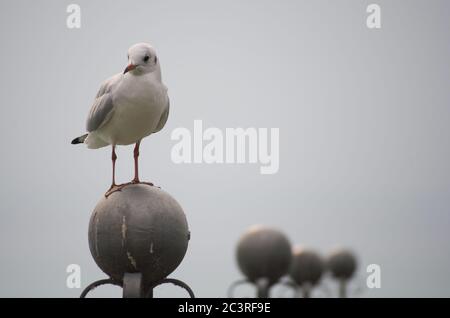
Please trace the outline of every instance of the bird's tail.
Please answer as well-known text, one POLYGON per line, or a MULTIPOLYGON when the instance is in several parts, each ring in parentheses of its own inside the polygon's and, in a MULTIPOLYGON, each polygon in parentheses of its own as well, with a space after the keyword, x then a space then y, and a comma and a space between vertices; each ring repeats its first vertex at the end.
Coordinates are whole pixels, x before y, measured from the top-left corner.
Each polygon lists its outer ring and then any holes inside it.
POLYGON ((84 143, 85 139, 86 139, 88 135, 87 133, 83 135, 76 138, 71 141, 71 144, 75 144, 84 143))

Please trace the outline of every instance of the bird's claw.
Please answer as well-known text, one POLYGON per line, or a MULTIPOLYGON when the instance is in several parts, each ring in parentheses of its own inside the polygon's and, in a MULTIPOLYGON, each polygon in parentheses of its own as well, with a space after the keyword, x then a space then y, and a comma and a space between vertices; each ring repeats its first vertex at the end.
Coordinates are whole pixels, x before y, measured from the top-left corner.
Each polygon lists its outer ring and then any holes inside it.
POLYGON ((150 186, 154 186, 154 184, 150 182, 137 182, 137 184, 145 184, 150 186))
MULTIPOLYGON (((128 185, 139 184, 145 184, 150 186, 154 186, 154 184, 150 182, 144 182, 137 180, 132 180, 132 181, 118 185, 112 185, 109 190, 105 193, 105 197, 107 198, 110 195, 115 192, 120 191, 126 186, 128 185)), ((159 186, 158 188, 160 188, 159 186)))
POLYGON ((111 186, 107 192, 105 193, 105 197, 108 198, 108 196, 109 196, 113 193, 119 191, 121 191, 124 186, 124 184, 118 185, 114 185, 116 184, 112 185, 111 186))
POLYGON ((134 179, 128 184, 145 184, 150 186, 154 186, 154 184, 150 182, 145 182, 141 181, 138 179, 134 179))

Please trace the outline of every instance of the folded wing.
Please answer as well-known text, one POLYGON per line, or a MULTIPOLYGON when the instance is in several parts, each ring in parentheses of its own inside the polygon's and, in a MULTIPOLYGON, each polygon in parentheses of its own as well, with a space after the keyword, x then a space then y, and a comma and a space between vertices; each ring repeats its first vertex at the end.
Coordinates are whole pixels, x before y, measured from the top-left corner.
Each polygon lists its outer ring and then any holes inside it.
POLYGON ((103 83, 98 92, 87 118, 86 127, 88 132, 94 131, 98 129, 108 122, 111 117, 114 110, 114 107, 112 95, 112 91, 115 86, 119 82, 121 78, 121 74, 117 74, 109 79, 103 83))

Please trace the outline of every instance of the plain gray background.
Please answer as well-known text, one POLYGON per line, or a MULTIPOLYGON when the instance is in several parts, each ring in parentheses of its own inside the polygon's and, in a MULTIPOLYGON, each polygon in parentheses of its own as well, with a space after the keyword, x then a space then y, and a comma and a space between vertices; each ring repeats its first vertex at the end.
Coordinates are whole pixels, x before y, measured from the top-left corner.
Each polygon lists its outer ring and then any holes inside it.
MULTIPOLYGON (((82 290, 66 288, 66 266, 74 262, 82 267, 82 287, 105 276, 92 261, 87 242, 87 229, 91 211, 111 183, 110 149, 91 150, 70 145, 70 140, 84 132, 85 118, 102 80, 125 69, 127 48, 137 42, 148 41, 157 49, 171 100, 171 114, 164 130, 144 140, 141 149, 141 178, 157 183, 176 198, 185 210, 193 237, 182 265, 171 276, 188 282, 200 297, 224 297, 229 283, 241 277, 234 258, 234 247, 241 234, 252 224, 259 223, 281 228, 294 244, 304 244, 326 255, 336 246, 349 247, 358 254, 360 269, 353 288, 362 287, 362 297, 450 296, 450 257, 448 249, 450 218, 449 120, 450 40, 450 3, 444 1, 73 1, 82 7, 81 29, 66 28, 66 8, 70 1, 2 1, 0 5, 0 70, 0 130, 2 149, 0 172, 0 206, 1 296, 76 297, 82 290), (175 164, 170 161, 171 131, 177 127, 193 128, 193 119, 202 119, 205 127, 280 127, 280 169, 277 175, 260 175, 259 165, 175 164), (382 289, 365 289, 366 265, 378 263, 382 270, 382 289), (366 6, 374 2, 382 8, 382 30, 371 30, 366 27, 366 6)), ((118 153, 118 178, 121 183, 132 179, 132 147, 121 147, 118 153)), ((106 287, 95 290, 91 296, 120 296, 120 288, 106 287)), ((185 296, 175 286, 160 288, 155 296, 185 296)), ((244 286, 236 294, 250 297, 252 289, 244 286)))

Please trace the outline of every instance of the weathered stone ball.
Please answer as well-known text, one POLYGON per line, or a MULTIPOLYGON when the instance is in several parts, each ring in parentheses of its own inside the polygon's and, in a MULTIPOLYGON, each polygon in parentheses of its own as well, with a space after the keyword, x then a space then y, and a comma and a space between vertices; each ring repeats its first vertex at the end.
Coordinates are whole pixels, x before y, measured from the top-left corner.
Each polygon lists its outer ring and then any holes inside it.
POLYGON ((347 250, 337 250, 330 255, 328 259, 328 265, 327 263, 328 268, 334 277, 338 279, 347 280, 351 278, 356 270, 357 264, 356 258, 353 253, 347 250))
POLYGON ((259 279, 266 278, 271 285, 275 283, 288 272, 292 257, 291 248, 291 244, 284 234, 277 230, 261 226, 253 226, 242 236, 238 243, 237 250, 237 260, 239 268, 250 281, 255 282, 259 279))
POLYGON ((320 280, 325 268, 325 264, 322 258, 315 252, 311 250, 305 249, 300 247, 296 247, 293 251, 293 257, 290 269, 290 275, 294 282, 295 282, 299 285, 309 284, 312 286, 316 285, 320 280))
POLYGON ((89 245, 92 256, 99 267, 108 275, 121 283, 124 273, 142 272, 144 283, 150 284, 158 281, 166 277, 177 268, 183 259, 186 252, 190 235, 185 214, 177 201, 166 192, 158 188, 144 184, 126 185, 121 191, 113 192, 108 198, 103 197, 96 206, 91 217, 89 227, 89 245))

